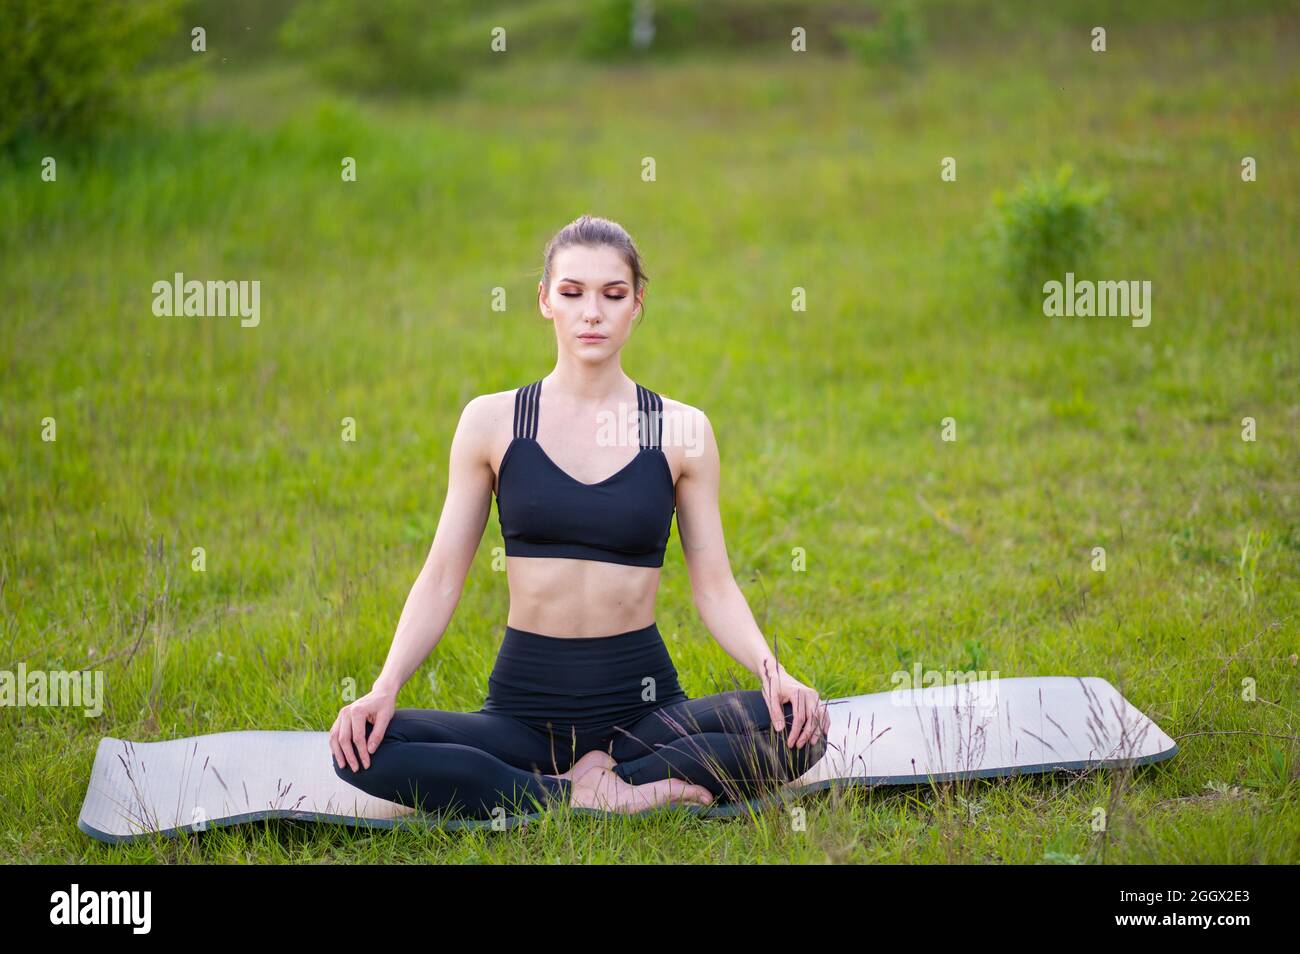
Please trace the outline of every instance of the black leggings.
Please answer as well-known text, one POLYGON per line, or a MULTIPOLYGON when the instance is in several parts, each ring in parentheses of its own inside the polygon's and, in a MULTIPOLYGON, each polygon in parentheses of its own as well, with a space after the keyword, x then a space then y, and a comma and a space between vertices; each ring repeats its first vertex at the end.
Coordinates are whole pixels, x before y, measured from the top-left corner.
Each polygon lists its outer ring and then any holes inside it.
POLYGON ((674 777, 708 788, 716 802, 752 797, 804 774, 825 752, 825 740, 793 750, 786 745, 793 715, 791 704, 784 703, 785 730, 775 734, 761 690, 735 690, 690 700, 682 690, 656 625, 604 638, 554 638, 507 627, 483 707, 473 712, 398 708, 367 768, 334 767, 339 777, 375 797, 453 816, 488 818, 497 810, 530 812, 570 798, 571 781, 551 776, 567 771, 579 757, 595 748, 609 753, 617 763, 615 774, 635 785, 674 777))

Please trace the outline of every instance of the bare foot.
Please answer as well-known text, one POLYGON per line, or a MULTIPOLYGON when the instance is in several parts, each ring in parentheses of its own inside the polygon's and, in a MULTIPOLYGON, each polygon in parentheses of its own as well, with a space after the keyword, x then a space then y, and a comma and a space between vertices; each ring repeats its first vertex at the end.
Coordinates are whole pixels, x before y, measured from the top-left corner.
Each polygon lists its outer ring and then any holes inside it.
POLYGON ((706 788, 678 779, 668 779, 633 786, 608 768, 597 766, 585 772, 572 784, 570 806, 626 813, 633 813, 670 803, 696 803, 706 805, 712 803, 712 795, 706 788))
POLYGON ((599 750, 591 750, 575 761, 569 770, 563 773, 551 776, 558 779, 567 779, 575 782, 584 774, 596 767, 608 769, 612 769, 618 762, 607 752, 599 750))

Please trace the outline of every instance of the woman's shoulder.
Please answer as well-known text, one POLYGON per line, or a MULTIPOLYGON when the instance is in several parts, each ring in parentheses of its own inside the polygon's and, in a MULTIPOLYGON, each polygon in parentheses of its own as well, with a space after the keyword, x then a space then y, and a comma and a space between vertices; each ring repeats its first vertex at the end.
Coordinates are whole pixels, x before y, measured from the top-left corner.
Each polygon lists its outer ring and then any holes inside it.
POLYGON ((665 449, 675 446, 683 446, 694 449, 690 456, 697 456, 705 443, 712 441, 712 426, 705 412, 699 408, 659 392, 655 392, 662 401, 661 417, 663 421, 662 438, 665 449))
POLYGON ((505 390, 480 394, 470 399, 465 405, 462 411, 462 416, 479 421, 499 415, 503 409, 512 414, 515 400, 516 388, 505 390))
POLYGON ((674 398, 662 392, 647 389, 658 396, 662 403, 662 409, 665 416, 673 415, 685 419, 694 419, 702 423, 707 421, 707 417, 701 409, 674 398))
POLYGON ((486 445, 495 446, 503 434, 508 437, 512 432, 514 418, 516 387, 507 390, 483 393, 471 398, 461 410, 459 429, 486 445))

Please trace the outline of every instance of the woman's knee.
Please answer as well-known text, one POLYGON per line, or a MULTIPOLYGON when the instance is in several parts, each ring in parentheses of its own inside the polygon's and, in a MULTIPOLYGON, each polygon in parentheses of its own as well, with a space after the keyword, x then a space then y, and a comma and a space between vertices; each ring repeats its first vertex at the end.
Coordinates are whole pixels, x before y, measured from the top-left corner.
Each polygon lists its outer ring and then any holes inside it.
MULTIPOLYGON (((733 727, 727 727, 726 731, 774 731, 770 708, 766 698, 761 690, 736 690, 722 695, 734 697, 734 707, 740 716, 743 724, 733 727)), ((794 723, 794 710, 791 702, 786 701, 781 704, 783 726, 779 734, 783 743, 789 738, 794 723)), ((824 744, 819 747, 824 752, 824 744)))
POLYGON ((816 742, 807 741, 800 747, 791 749, 790 770, 790 779, 792 780, 805 774, 824 757, 827 747, 827 742, 825 736, 821 735, 816 742))
POLYGON ((781 703, 782 727, 779 732, 774 728, 767 700, 761 690, 737 690, 724 695, 733 696, 734 705, 742 715, 741 724, 727 727, 725 731, 735 734, 742 733, 752 738, 767 754, 768 772, 775 770, 788 781, 803 775, 825 755, 827 744, 824 734, 815 742, 808 740, 801 746, 793 747, 789 745, 794 729, 794 710, 791 702, 781 703))
MULTIPOLYGON (((791 780, 803 775, 825 755, 827 743, 824 733, 819 732, 817 741, 806 740, 802 746, 790 747, 789 742, 793 728, 794 715, 791 703, 786 702, 782 704, 783 720, 783 729, 778 733, 780 745, 787 756, 787 771, 791 780)), ((799 733, 803 734, 802 726, 799 733)))
POLYGON ((369 769, 359 762, 357 771, 353 771, 350 765, 346 762, 341 766, 331 757, 331 763, 337 777, 351 786, 369 795, 377 797, 392 798, 387 792, 387 779, 382 779, 379 772, 375 768, 373 755, 369 769))
POLYGON ((355 755, 358 761, 358 768, 354 771, 345 756, 343 766, 339 764, 331 751, 331 764, 336 775, 341 779, 360 788, 366 788, 366 781, 378 774, 373 772, 375 761, 373 753, 370 758, 370 767, 366 767, 360 759, 359 754, 355 755))
MULTIPOLYGON (((377 778, 383 773, 377 770, 377 763, 386 763, 394 754, 396 749, 400 748, 403 739, 398 735, 386 733, 374 752, 369 754, 369 767, 367 768, 361 758, 361 753, 355 744, 350 739, 346 747, 343 765, 339 765, 332 749, 330 753, 331 763, 338 777, 360 788, 367 789, 367 782, 377 778), (348 750, 358 762, 358 769, 354 771, 346 757, 348 750)), ((365 741, 362 746, 368 744, 374 726, 368 723, 365 727, 365 741)))
MULTIPOLYGON (((761 690, 733 690, 722 693, 713 698, 720 700, 716 710, 722 722, 716 730, 734 733, 748 733, 771 730, 772 724, 771 713, 766 698, 761 690)), ((785 711, 790 711, 788 703, 785 711)))

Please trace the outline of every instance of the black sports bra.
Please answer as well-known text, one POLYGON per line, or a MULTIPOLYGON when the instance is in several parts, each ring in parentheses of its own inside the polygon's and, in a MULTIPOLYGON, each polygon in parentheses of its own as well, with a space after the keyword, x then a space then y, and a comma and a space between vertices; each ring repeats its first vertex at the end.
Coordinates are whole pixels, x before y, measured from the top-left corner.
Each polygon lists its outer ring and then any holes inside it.
POLYGON ((590 485, 579 481, 557 466, 536 441, 541 383, 540 379, 515 391, 514 435, 498 467, 497 509, 507 556, 583 559, 650 567, 662 567, 675 506, 675 491, 671 468, 662 449, 662 397, 636 384, 640 449, 628 464, 606 479, 590 485))

